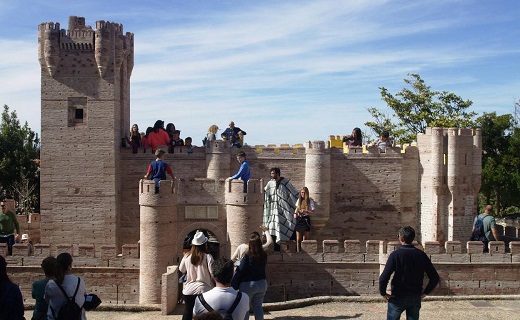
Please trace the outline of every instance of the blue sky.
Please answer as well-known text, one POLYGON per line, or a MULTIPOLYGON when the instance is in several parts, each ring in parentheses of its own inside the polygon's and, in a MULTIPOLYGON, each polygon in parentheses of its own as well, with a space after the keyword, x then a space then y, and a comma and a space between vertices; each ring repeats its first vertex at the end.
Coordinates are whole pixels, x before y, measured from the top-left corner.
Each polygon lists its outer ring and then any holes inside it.
POLYGON ((94 26, 97 19, 123 23, 124 31, 135 33, 135 65, 131 80, 131 122, 138 124, 143 131, 158 119, 174 123, 182 132, 181 137, 192 136, 198 145, 211 124, 216 124, 223 130, 231 120, 247 132, 246 142, 253 145, 258 144, 302 143, 310 140, 326 140, 330 134, 348 134, 357 126, 365 129, 364 122, 371 120, 366 107, 376 107, 386 110, 378 88, 384 86, 393 94, 402 89, 408 73, 418 73, 433 90, 447 90, 474 102, 472 109, 480 114, 495 111, 499 114, 513 113, 514 101, 520 99, 520 29, 518 25, 520 1, 468 1, 464 0, 388 1, 378 0, 362 1, 218 1, 214 0, 170 1, 22 1, 0 0, 0 105, 6 104, 36 131, 40 130, 40 68, 37 58, 37 26, 44 21, 59 22, 66 30, 69 15, 84 16, 88 25, 94 26))

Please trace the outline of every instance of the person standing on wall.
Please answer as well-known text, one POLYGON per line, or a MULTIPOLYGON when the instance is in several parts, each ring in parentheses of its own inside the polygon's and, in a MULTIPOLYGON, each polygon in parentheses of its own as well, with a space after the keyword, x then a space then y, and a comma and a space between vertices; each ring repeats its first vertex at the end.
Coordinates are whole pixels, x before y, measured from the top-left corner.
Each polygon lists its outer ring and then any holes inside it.
POLYGON ((271 168, 270 173, 272 178, 265 187, 264 202, 263 224, 267 227, 275 242, 274 251, 280 251, 279 241, 289 241, 294 233, 295 221, 293 214, 296 208, 295 204, 298 196, 298 191, 292 185, 287 178, 281 177, 281 172, 279 168, 271 168))
POLYGON ((20 229, 16 216, 12 211, 8 210, 5 202, 0 202, 1 211, 0 214, 0 243, 7 243, 8 249, 8 254, 12 256, 12 248, 16 241, 19 239, 20 229))
POLYGON ((310 214, 314 213, 315 207, 315 203, 313 199, 309 195, 309 191, 307 187, 303 187, 299 193, 298 199, 296 203, 296 209, 294 213, 294 217, 296 221, 295 230, 296 234, 297 248, 297 252, 301 252, 301 242, 309 238, 311 227, 311 220, 309 216, 310 214))
POLYGON ((439 276, 428 256, 422 251, 414 247, 412 243, 415 237, 415 232, 412 227, 407 226, 400 229, 398 233, 398 237, 401 244, 399 248, 390 254, 384 269, 379 279, 379 293, 388 301, 387 320, 399 320, 402 313, 406 310, 406 320, 415 320, 419 319, 419 313, 421 306, 421 299, 430 293, 439 284, 439 276), (391 284, 391 295, 386 292, 388 282, 392 274, 394 274, 391 284), (423 281, 425 272, 430 280, 423 291, 423 281))
POLYGON ((238 179, 242 180, 244 184, 243 191, 245 193, 247 193, 247 185, 248 181, 250 178, 250 165, 249 161, 246 160, 246 153, 242 151, 239 151, 237 155, 237 161, 241 164, 238 172, 234 175, 229 178, 232 179, 238 179))

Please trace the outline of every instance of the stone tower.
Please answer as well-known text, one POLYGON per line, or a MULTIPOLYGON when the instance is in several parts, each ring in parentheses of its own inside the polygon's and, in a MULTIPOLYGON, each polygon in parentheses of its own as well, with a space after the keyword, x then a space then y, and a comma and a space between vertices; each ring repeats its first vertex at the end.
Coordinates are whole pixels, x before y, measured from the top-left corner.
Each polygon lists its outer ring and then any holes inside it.
POLYGON ((420 168, 422 172, 420 180, 421 192, 421 205, 420 218, 422 241, 438 241, 442 242, 456 240, 466 240, 470 233, 477 206, 477 196, 480 188, 481 170, 482 138, 480 129, 436 128, 427 128, 426 133, 417 135, 417 143, 419 150, 420 168))
POLYGON ((133 67, 133 33, 123 34, 123 25, 104 21, 97 21, 95 30, 85 24, 84 17, 69 17, 68 31, 61 29, 59 23, 46 22, 38 26, 38 56, 41 67, 41 136, 42 140, 41 159, 41 188, 42 238, 45 243, 92 243, 98 245, 120 245, 117 232, 120 219, 120 150, 121 140, 129 129, 130 105, 130 78, 133 67))
POLYGON ((174 260, 173 255, 175 251, 175 243, 168 238, 177 232, 177 188, 174 187, 174 181, 168 180, 160 181, 159 193, 155 193, 155 182, 152 180, 141 180, 139 187, 140 223, 140 279, 139 300, 140 304, 156 304, 161 302, 161 280, 162 274, 166 272, 167 266, 174 265, 174 260))

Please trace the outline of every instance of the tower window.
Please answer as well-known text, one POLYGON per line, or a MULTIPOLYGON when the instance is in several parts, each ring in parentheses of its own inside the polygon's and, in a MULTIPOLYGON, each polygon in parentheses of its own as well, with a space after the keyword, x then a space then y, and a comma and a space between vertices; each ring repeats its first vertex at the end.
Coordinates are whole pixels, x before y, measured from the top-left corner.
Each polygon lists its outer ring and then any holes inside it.
POLYGON ((86 124, 86 120, 87 98, 85 97, 68 97, 68 126, 71 127, 83 124, 86 124))

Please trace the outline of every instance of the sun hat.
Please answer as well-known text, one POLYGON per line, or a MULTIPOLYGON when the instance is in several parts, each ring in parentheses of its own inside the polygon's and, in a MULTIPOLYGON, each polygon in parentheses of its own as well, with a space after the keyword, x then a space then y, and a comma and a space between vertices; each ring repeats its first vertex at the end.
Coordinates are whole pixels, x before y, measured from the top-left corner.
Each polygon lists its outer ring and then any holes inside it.
POLYGON ((207 242, 208 240, 208 239, 204 234, 203 232, 199 231, 197 231, 192 241, 192 245, 201 245, 207 242))

